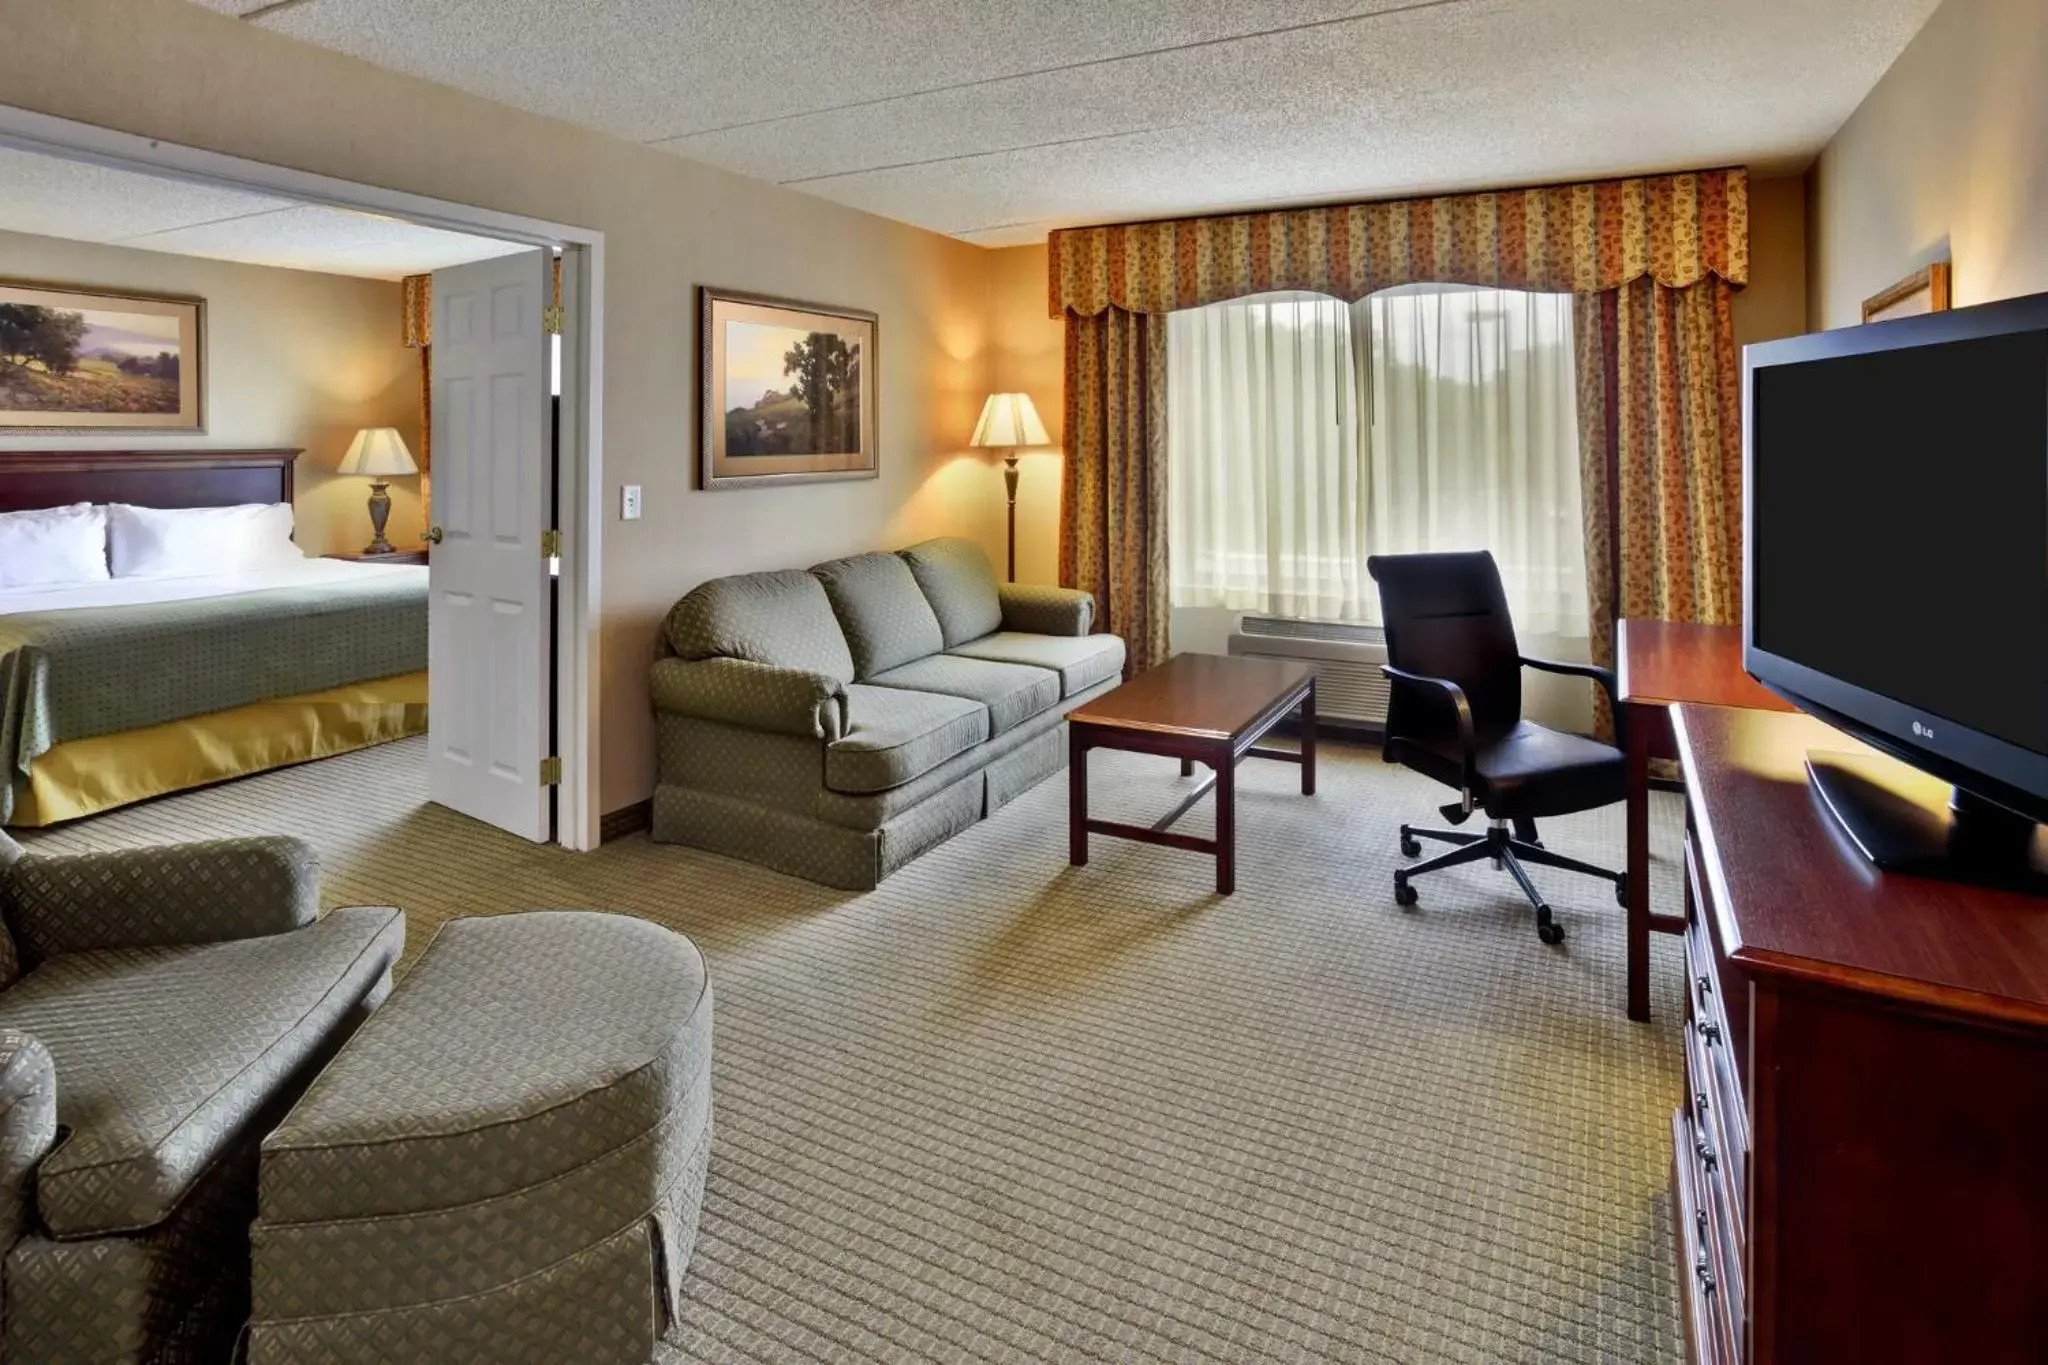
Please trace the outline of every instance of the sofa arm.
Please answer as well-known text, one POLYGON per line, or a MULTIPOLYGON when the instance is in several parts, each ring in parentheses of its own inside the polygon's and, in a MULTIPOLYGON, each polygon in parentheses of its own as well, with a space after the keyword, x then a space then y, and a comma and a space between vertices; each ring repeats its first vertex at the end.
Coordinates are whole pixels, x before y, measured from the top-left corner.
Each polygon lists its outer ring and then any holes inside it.
POLYGON ((0 1029, 0 1255, 29 1229, 29 1196, 34 1171, 54 1144, 57 1128, 54 1060, 43 1044, 28 1034, 12 1029, 0 1029))
POLYGON ((845 693, 843 683, 828 674, 778 667, 724 656, 693 660, 670 657, 657 661, 652 672, 653 704, 659 711, 761 730, 832 741, 845 731, 845 693))
POLYGON ((61 856, 26 855, 0 875, 10 917, 25 958, 33 964, 59 953, 96 949, 213 942, 283 933, 314 922, 319 909, 319 868, 314 850, 298 838, 264 836, 61 856))
POLYGON ((1087 591, 1043 585, 1002 584, 998 587, 1003 629, 1013 631, 1051 635, 1082 636, 1091 632, 1094 615, 1094 598, 1087 591))

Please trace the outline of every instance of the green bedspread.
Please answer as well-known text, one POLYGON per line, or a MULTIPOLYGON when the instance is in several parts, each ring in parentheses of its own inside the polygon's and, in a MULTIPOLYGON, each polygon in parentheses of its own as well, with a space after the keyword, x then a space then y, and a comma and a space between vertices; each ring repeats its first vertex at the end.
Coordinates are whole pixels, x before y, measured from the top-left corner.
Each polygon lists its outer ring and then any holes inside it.
POLYGON ((0 755, 8 764, 8 781, 0 784, 0 822, 11 816, 15 791, 36 758, 65 741, 109 734, 272 699, 421 670, 428 666, 427 590, 424 575, 396 575, 363 582, 272 589, 214 598, 0 616, 0 755))

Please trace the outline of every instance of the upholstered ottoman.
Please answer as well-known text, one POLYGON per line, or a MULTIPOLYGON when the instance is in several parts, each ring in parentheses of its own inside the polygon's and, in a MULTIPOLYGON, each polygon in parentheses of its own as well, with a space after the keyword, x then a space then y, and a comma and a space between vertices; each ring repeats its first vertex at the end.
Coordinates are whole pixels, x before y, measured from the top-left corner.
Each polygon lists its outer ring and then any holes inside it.
POLYGON ((263 1145, 253 1251, 252 1365, 364 1362, 647 1362, 660 1351, 694 1242, 710 1141, 711 992, 702 957, 687 938, 642 920, 592 912, 540 912, 452 921, 263 1145))

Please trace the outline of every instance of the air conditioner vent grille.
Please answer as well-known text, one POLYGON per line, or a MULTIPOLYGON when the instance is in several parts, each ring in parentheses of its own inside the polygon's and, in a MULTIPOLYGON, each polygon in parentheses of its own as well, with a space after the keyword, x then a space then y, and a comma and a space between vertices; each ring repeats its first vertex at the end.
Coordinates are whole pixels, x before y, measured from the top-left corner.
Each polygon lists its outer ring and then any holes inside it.
POLYGON ((1383 627, 1354 622, 1334 622, 1281 617, 1245 616, 1240 621, 1240 631, 1247 636, 1260 636, 1284 639, 1308 639, 1337 641, 1373 645, 1384 645, 1383 627))
POLYGON ((1335 623, 1264 617, 1246 617, 1229 639, 1228 650, 1233 655, 1292 659, 1311 665, 1317 676, 1317 710, 1321 717, 1377 725, 1385 723, 1389 685, 1379 668, 1387 659, 1382 630, 1354 623, 1335 623))

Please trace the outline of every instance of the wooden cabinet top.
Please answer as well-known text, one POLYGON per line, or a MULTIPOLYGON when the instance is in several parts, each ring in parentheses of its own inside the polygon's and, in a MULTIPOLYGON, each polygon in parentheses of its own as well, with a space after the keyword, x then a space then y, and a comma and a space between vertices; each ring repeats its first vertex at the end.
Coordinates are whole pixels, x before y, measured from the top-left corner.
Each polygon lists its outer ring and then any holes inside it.
POLYGON ((1861 751, 1859 742, 1809 716, 1683 704, 1672 709, 1673 727, 1690 795, 1708 907, 1729 957, 1753 973, 1819 981, 1915 1004, 2048 1029, 2048 899, 1878 871, 1851 845, 1809 786, 1803 764, 1808 749, 1861 751))

